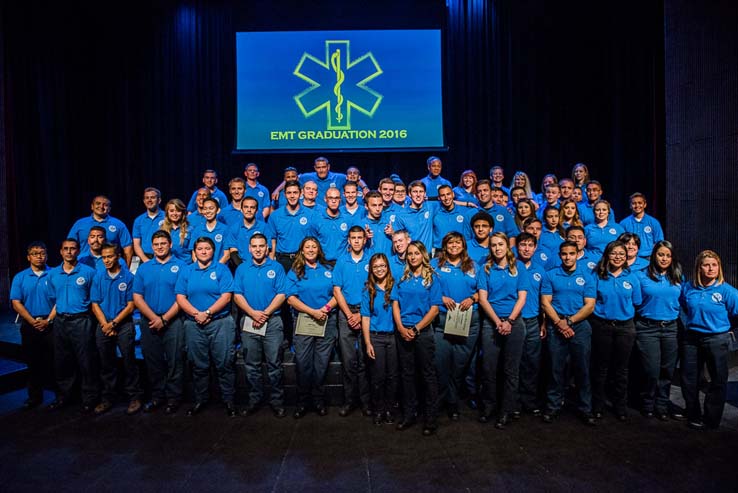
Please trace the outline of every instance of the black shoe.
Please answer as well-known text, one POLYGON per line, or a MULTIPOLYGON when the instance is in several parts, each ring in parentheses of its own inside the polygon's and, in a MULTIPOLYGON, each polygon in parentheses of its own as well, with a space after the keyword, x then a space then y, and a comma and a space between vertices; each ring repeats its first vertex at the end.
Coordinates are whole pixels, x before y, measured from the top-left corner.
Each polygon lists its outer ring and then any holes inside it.
POLYGON ((422 431, 422 435, 425 436, 431 436, 435 434, 437 430, 438 427, 435 421, 429 421, 424 424, 422 431))
POLYGON ((588 414, 581 414, 580 418, 583 422, 585 424, 589 426, 596 426, 597 424, 595 417, 591 414, 586 413, 588 414))
POLYGON ((374 415, 370 407, 366 406, 367 407, 362 407, 361 411, 363 416, 366 417, 370 417, 374 415))
POLYGON ((416 419, 414 418, 404 418, 397 424, 396 429, 399 431, 403 431, 411 427, 415 424, 416 424, 416 419))
POLYGON ((454 405, 455 406, 450 406, 448 409, 448 416, 451 421, 459 421, 460 417, 460 415, 458 407, 454 405))
POLYGON ((143 408, 143 412, 146 413, 150 413, 161 406, 162 402, 158 400, 154 399, 151 400, 144 404, 143 408))
POLYGON ((53 411, 58 410, 66 406, 66 401, 62 398, 56 398, 55 400, 51 402, 47 408, 48 410, 53 411))
POLYGON ((478 402, 475 396, 472 396, 467 399, 466 403, 469 408, 473 410, 479 409, 478 408, 478 402))
POLYGON ((316 412, 318 415, 322 417, 327 415, 328 414, 328 410, 326 406, 321 404, 322 405, 317 405, 315 406, 316 412))
POLYGON ((550 424, 554 422, 557 418, 559 413, 555 411, 551 412, 545 411, 542 415, 542 419, 543 423, 550 424))
MULTIPOLYGON (((341 417, 346 417, 350 415, 353 411, 356 408, 352 405, 348 404, 341 406, 337 414, 341 417)), ((324 415, 326 414, 320 414, 320 410, 321 406, 317 406, 318 411, 318 415, 324 415)))
POLYGON ((225 408, 227 417, 231 418, 235 417, 239 414, 237 409, 234 403, 229 402, 225 404, 225 408))
POLYGON ((259 405, 255 405, 249 404, 249 405, 242 409, 240 414, 243 416, 250 416, 258 412, 260 408, 260 406, 259 405))
POLYGON ((374 417, 373 420, 373 424, 376 425, 382 425, 384 421, 383 420, 383 416, 381 413, 377 413, 374 417))
POLYGON ((387 424, 394 424, 395 420, 394 419, 394 415, 389 411, 387 411, 384 415, 384 422, 387 424))
POLYGON ((493 412, 490 410, 485 410, 481 412, 480 413, 478 419, 479 423, 487 423, 492 420, 493 412))
POLYGON ((497 420, 495 424, 495 428, 501 430, 505 429, 505 426, 509 424, 511 418, 509 414, 505 413, 501 413, 503 414, 499 415, 497 420))
POLYGON ((304 417, 307 413, 307 408, 303 406, 298 406, 295 411, 293 415, 294 419, 300 419, 304 417))
POLYGON ((605 414, 601 411, 595 411, 594 413, 593 411, 593 416, 598 420, 603 419, 604 415, 605 414))
POLYGON ((542 412, 540 409, 536 408, 529 410, 530 414, 535 417, 537 417, 541 416, 542 412))
POLYGON ((21 409, 25 411, 30 410, 38 406, 42 403, 42 400, 37 398, 28 398, 23 404, 21 409))
POLYGON ((641 413, 644 418, 650 419, 654 418, 654 412, 652 411, 646 410, 642 410, 641 413))
POLYGON ((519 420, 521 417, 521 412, 519 411, 513 411, 511 415, 512 419, 515 420, 519 420))
POLYGON ((657 419, 660 421, 667 421, 669 420, 669 416, 668 413, 662 412, 656 412, 655 415, 656 419, 657 419))
POLYGON ((279 405, 273 405, 271 407, 273 415, 277 418, 283 418, 286 416, 286 412, 285 408, 279 405))
POLYGON ((186 414, 189 418, 203 411, 205 407, 205 404, 201 402, 196 402, 191 408, 187 410, 186 414))
POLYGON ((702 430, 705 428, 705 424, 701 421, 690 421, 692 420, 688 421, 687 425, 690 429, 697 430, 702 430))
POLYGON ((90 414, 101 415, 112 409, 113 406, 111 402, 103 400, 96 405, 87 403, 84 403, 81 408, 81 412, 84 414, 90 414))
POLYGON ((671 419, 678 421, 684 421, 686 420, 686 416, 680 412, 679 411, 675 411, 670 414, 671 419))
POLYGON ((628 415, 624 413, 620 413, 622 414, 618 414, 617 417, 618 421, 622 422, 626 422, 628 419, 628 415))
POLYGON ((170 415, 176 413, 179 407, 179 403, 177 401, 171 400, 169 401, 168 401, 165 408, 164 409, 164 413, 168 415, 170 415))

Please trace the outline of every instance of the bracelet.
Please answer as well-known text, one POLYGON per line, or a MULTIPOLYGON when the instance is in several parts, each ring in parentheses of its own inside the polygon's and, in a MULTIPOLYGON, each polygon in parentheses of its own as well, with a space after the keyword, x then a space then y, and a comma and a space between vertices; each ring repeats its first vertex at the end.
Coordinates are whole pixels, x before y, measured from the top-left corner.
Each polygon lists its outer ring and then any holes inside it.
POLYGON ((332 309, 328 303, 322 308, 327 312, 327 313, 331 311, 332 309))
POLYGON ((159 317, 161 322, 164 327, 168 326, 168 324, 169 322, 161 316, 159 317))
POLYGON ((573 325, 573 323, 570 317, 566 317, 566 322, 569 327, 572 327, 573 325))
POLYGON ((118 322, 113 319, 112 321, 111 319, 111 323, 110 321, 112 328, 117 327, 118 323, 118 322))

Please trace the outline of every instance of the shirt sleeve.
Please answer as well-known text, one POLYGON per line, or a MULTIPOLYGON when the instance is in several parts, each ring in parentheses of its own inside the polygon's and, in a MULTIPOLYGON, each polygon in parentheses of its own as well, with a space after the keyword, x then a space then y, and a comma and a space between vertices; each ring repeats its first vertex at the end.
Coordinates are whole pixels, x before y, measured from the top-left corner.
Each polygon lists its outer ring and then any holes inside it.
POLYGON ((103 299, 102 287, 103 283, 100 275, 94 275, 93 282, 90 291, 90 302, 98 304, 102 303, 103 299))

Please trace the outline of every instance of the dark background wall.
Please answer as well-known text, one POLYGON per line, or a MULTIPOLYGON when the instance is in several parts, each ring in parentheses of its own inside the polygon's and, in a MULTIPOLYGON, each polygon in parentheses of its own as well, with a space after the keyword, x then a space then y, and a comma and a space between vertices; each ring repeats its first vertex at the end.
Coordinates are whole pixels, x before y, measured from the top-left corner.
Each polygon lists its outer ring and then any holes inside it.
MULTIPOLYGON (((637 189, 650 195, 650 211, 666 220, 665 170, 664 135, 664 5, 660 2, 620 2, 605 11, 589 2, 437 0, 300 2, 287 0, 239 2, 161 1, 119 4, 113 14, 101 14, 99 5, 4 2, 0 8, 2 35, 0 106, 3 121, 0 165, 8 178, 3 190, 8 212, 0 217, 0 237, 9 239, 0 261, 2 284, 25 263, 23 247, 31 239, 45 239, 53 252, 75 219, 89 213, 89 201, 95 193, 106 193, 113 199, 113 214, 130 224, 141 211, 141 189, 151 185, 161 188, 165 198, 188 197, 198 184, 203 168, 218 168, 223 182, 240 173, 243 162, 255 161, 262 166, 262 181, 272 188, 286 165, 309 168, 315 155, 232 155, 235 119, 234 33, 239 30, 358 29, 443 27, 447 152, 442 154, 445 176, 455 182, 463 169, 470 168, 484 176, 492 163, 503 163, 509 179, 516 170, 525 170, 536 184, 548 171, 567 176, 574 162, 588 162, 593 176, 604 183, 606 196, 614 202, 619 218, 627 213, 627 195, 637 189)), ((329 153, 335 170, 356 163, 371 184, 394 171, 406 179, 423 176, 426 153, 329 153)))
POLYGON ((703 249, 713 249, 721 255, 728 280, 735 286, 738 277, 738 1, 693 2, 686 0, 668 0, 665 7, 666 139, 666 192, 670 205, 667 211, 667 232, 670 237, 678 239, 675 244, 688 267, 692 269, 694 256, 703 249))

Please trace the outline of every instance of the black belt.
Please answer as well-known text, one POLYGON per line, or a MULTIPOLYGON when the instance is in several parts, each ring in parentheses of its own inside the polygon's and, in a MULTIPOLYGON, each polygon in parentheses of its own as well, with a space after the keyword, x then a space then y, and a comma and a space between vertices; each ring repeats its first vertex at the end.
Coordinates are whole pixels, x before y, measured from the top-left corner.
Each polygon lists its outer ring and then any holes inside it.
POLYGON ((674 320, 656 320, 644 317, 637 317, 637 321, 650 325, 660 326, 661 327, 665 327, 676 323, 676 319, 674 320))
POLYGON ((85 317, 89 317, 89 312, 81 312, 79 313, 72 314, 66 313, 59 313, 58 312, 57 317, 61 317, 66 320, 72 321, 73 320, 80 319, 85 317))
POLYGON ((277 252, 276 255, 278 257, 294 259, 297 256, 298 252, 288 253, 281 252, 277 252))
POLYGON ((593 318, 601 323, 602 323, 613 326, 623 326, 628 325, 632 321, 631 319, 625 320, 610 320, 606 319, 593 315, 592 316, 593 318))
POLYGON ((360 311, 361 305, 359 304, 347 304, 347 305, 351 312, 355 313, 356 312, 360 311))
POLYGON ((387 336, 394 335, 394 331, 370 331, 371 336, 372 335, 387 336))
POLYGON ((528 318, 523 318, 523 321, 527 323, 530 321, 534 321, 532 320, 538 321, 538 317, 530 317, 528 318))
MULTIPOLYGON (((217 316, 211 316, 210 322, 222 319, 230 315, 230 311, 225 313, 217 316)), ((186 315, 185 318, 191 321, 195 321, 195 318, 188 315, 186 315)))

